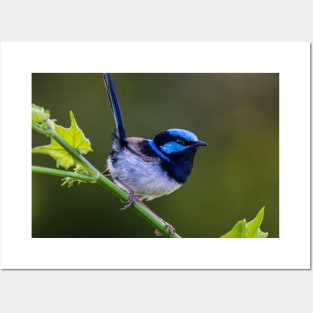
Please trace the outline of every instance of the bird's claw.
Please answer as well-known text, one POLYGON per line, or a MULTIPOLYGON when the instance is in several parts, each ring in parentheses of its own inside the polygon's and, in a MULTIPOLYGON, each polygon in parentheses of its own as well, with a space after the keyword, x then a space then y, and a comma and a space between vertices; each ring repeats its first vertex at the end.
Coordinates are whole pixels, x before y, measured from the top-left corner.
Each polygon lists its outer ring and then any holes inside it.
POLYGON ((125 202, 121 201, 125 204, 123 208, 120 209, 123 210, 124 210, 132 206, 136 200, 136 197, 133 191, 132 190, 128 190, 129 192, 129 199, 125 202))
MULTIPOLYGON (((169 237, 172 238, 176 232, 175 228, 170 224, 168 222, 164 222, 166 227, 169 231, 170 232, 169 237)), ((163 235, 162 232, 160 232, 157 228, 155 231, 155 235, 158 236, 158 237, 163 235)))

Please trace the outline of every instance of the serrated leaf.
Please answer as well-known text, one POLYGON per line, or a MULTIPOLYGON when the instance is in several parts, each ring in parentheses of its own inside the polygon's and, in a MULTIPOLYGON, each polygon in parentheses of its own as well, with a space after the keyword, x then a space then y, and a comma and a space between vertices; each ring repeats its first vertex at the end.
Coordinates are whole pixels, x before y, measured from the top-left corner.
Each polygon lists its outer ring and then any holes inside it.
POLYGON ((261 231, 260 227, 263 220, 264 214, 264 206, 258 213, 256 217, 252 220, 247 223, 245 219, 238 221, 229 232, 222 236, 220 237, 223 238, 264 238, 268 237, 268 233, 266 232, 261 231))
MULTIPOLYGON (((78 126, 75 119, 74 114, 70 110, 70 115, 71 125, 69 128, 65 128, 56 124, 54 130, 70 145, 75 149, 82 154, 86 154, 92 150, 90 142, 85 136, 82 131, 78 126)), ((57 167, 62 167, 66 169, 76 164, 75 160, 65 149, 52 138, 50 145, 36 147, 31 151, 34 153, 38 153, 45 154, 49 155, 57 161, 57 167)))
POLYGON ((62 167, 66 169, 70 167, 75 165, 75 161, 73 157, 61 146, 53 139, 51 139, 51 144, 49 145, 43 146, 39 146, 32 149, 33 154, 34 153, 39 153, 48 155, 55 159, 57 168, 58 167, 62 167))
POLYGON ((69 128, 65 128, 61 126, 57 125, 56 125, 55 129, 62 138, 67 142, 75 149, 82 154, 86 154, 91 151, 92 151, 91 145, 89 139, 87 139, 82 131, 78 126, 75 119, 74 115, 72 111, 70 111, 70 115, 71 125, 69 128))

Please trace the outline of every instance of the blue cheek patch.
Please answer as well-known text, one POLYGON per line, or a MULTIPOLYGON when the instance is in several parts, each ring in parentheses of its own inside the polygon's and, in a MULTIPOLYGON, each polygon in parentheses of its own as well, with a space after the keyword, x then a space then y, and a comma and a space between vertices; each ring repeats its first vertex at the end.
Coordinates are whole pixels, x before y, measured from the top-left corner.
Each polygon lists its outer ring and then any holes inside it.
POLYGON ((159 147, 164 153, 168 154, 180 152, 185 150, 188 149, 188 146, 186 146, 179 144, 178 143, 173 141, 174 142, 169 142, 159 147))

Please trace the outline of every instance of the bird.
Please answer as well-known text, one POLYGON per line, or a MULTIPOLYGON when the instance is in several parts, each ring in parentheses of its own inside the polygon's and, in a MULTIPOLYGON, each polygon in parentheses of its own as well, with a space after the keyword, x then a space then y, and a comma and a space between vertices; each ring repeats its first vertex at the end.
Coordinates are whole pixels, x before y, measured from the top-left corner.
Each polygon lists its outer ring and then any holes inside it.
MULTIPOLYGON (((125 204, 124 208, 128 208, 136 201, 141 202, 145 200, 149 201, 159 197, 167 195, 173 192, 182 186, 187 180, 192 170, 194 157, 198 148, 202 146, 209 146, 206 142, 200 141, 194 133, 188 130, 177 128, 171 128, 160 132, 152 139, 148 139, 140 137, 127 137, 122 114, 121 108, 113 78, 111 73, 104 73, 103 76, 106 89, 116 127, 112 134, 113 146, 112 150, 107 159, 107 171, 111 176, 114 182, 123 189, 127 191, 129 195, 129 199, 125 204)), ((172 234, 175 230, 169 223, 165 222, 172 234)))

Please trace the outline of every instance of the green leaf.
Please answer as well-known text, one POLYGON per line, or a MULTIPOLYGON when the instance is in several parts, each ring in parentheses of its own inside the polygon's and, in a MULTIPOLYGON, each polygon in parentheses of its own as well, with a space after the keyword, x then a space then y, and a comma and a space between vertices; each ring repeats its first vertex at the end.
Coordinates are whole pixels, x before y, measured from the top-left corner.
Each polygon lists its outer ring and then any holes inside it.
POLYGON ((258 213, 256 217, 254 219, 247 223, 247 228, 248 232, 247 237, 250 238, 265 238, 269 235, 267 234, 269 233, 261 231, 260 227, 263 220, 264 214, 264 206, 258 213))
POLYGON ((70 111, 70 116, 71 124, 70 128, 65 128, 61 126, 56 125, 55 129, 63 139, 69 143, 72 147, 82 154, 86 154, 91 151, 92 151, 91 146, 89 139, 86 138, 82 131, 78 126, 74 117, 74 115, 72 111, 70 111))
MULTIPOLYGON (((71 146, 81 154, 86 154, 92 150, 90 142, 85 136, 82 131, 78 126, 74 117, 74 114, 70 110, 70 115, 71 125, 68 129, 61 126, 55 124, 54 130, 71 146)), ((34 153, 38 153, 45 154, 49 155, 56 160, 57 167, 62 167, 66 169, 72 166, 76 165, 76 161, 57 141, 52 138, 50 145, 36 147, 31 151, 34 153)))
POLYGON ((261 231, 260 227, 263 220, 264 214, 264 206, 258 213, 256 217, 252 220, 247 223, 245 219, 238 221, 229 232, 222 236, 220 237, 223 238, 264 238, 268 237, 268 233, 266 232, 261 231))

